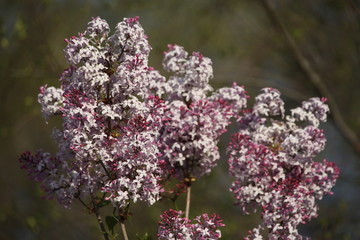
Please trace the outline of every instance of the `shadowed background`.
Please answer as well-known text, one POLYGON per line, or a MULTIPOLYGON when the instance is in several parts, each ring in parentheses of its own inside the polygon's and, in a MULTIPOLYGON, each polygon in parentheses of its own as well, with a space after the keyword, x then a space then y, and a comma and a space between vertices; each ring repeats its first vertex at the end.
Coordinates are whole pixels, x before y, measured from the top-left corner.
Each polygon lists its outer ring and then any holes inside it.
MULTIPOLYGON (((326 150, 318 157, 336 162, 340 168, 341 174, 332 196, 325 197, 320 203, 319 217, 301 228, 301 233, 316 239, 360 239, 360 211, 358 205, 360 198, 360 149, 356 136, 360 136, 360 67, 360 4, 351 0, 305 0, 301 1, 277 0, 269 12, 261 0, 184 0, 180 1, 170 0, 149 1, 145 0, 98 1, 48 0, 1 0, 0 5, 0 139, 1 146, 0 157, 0 240, 65 239, 101 239, 95 218, 84 210, 80 204, 74 204, 71 210, 64 209, 53 201, 43 200, 41 188, 27 177, 17 160, 22 152, 28 150, 33 152, 40 148, 55 153, 57 148, 51 138, 52 127, 60 124, 54 119, 46 124, 41 115, 37 97, 39 87, 45 84, 58 87, 58 77, 66 66, 63 49, 66 45, 63 39, 84 31, 91 17, 100 16, 108 21, 112 29, 125 17, 140 16, 140 22, 148 36, 153 49, 150 56, 150 64, 161 71, 162 54, 168 43, 183 45, 188 52, 199 51, 213 60, 214 78, 211 83, 215 88, 230 86, 233 81, 245 86, 253 98, 263 86, 278 88, 282 93, 288 109, 311 97, 327 94, 334 100, 332 106, 339 109, 323 127, 328 140, 326 150), (316 73, 321 81, 320 87, 311 78, 311 73, 316 73), (310 74, 300 62, 304 59, 310 64, 310 74), (295 50, 286 35, 296 43, 295 50), (301 52, 300 60, 295 51, 301 52)), ((240 239, 259 223, 259 215, 243 216, 237 207, 233 206, 233 198, 229 190, 231 179, 227 174, 225 150, 231 131, 222 137, 220 147, 222 156, 218 167, 208 176, 202 178, 194 185, 192 197, 191 216, 196 216, 204 212, 220 214, 227 226, 222 229, 223 239, 240 239)), ((149 208, 140 202, 132 211, 134 216, 127 222, 130 239, 136 239, 135 233, 155 235, 160 213, 173 206, 166 202, 160 202, 149 208)), ((177 203, 180 209, 184 209, 184 198, 177 203)))

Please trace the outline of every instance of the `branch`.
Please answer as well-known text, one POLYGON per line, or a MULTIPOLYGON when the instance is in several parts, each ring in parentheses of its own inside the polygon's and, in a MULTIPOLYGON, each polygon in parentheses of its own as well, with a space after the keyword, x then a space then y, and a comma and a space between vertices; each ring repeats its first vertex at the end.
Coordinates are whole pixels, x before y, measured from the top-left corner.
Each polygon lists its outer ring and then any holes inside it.
POLYGON ((124 240, 129 240, 127 233, 126 227, 125 225, 125 221, 128 217, 130 205, 130 203, 129 202, 125 208, 122 208, 118 207, 118 215, 119 215, 118 219, 121 229, 124 240))
MULTIPOLYGON (((105 240, 109 240, 109 238, 108 234, 106 230, 103 222, 97 205, 96 200, 92 193, 91 194, 91 200, 92 198, 93 207, 92 211, 96 216, 98 223, 102 233, 105 240)), ((80 198, 79 199, 80 201, 80 198)))
POLYGON ((356 3, 352 0, 347 0, 347 2, 350 6, 353 12, 358 16, 360 16, 360 11, 359 7, 357 7, 356 3))
POLYGON ((98 209, 96 209, 98 208, 94 209, 94 212, 96 216, 98 223, 100 227, 100 228, 105 240, 109 240, 109 237, 104 225, 98 209))
POLYGON ((314 69, 304 55, 303 55, 298 46, 287 30, 268 0, 260 0, 270 20, 274 27, 285 39, 288 46, 292 51, 298 63, 304 72, 312 83, 318 90, 323 97, 327 97, 332 116, 336 125, 342 134, 351 145, 356 152, 360 155, 360 142, 357 136, 354 132, 346 123, 335 100, 327 86, 326 86, 318 73, 314 69))

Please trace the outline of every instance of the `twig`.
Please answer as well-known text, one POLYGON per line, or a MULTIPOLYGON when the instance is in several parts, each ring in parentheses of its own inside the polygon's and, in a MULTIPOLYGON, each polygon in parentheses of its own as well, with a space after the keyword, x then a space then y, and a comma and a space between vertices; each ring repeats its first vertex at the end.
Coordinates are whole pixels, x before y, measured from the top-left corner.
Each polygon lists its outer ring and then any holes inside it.
POLYGON ((105 240, 109 240, 109 238, 108 234, 106 230, 100 214, 99 211, 96 201, 93 195, 91 193, 91 197, 93 206, 92 212, 95 213, 96 217, 102 233, 104 237, 105 240))
POLYGON ((118 210, 118 220, 120 224, 122 233, 124 240, 128 240, 128 237, 125 224, 125 220, 127 219, 129 213, 130 203, 128 203, 128 205, 124 208, 117 208, 118 210))
POLYGON ((102 160, 100 158, 99 161, 104 170, 106 174, 109 178, 110 180, 111 178, 111 176, 104 164, 102 160))
POLYGON ((360 10, 359 8, 353 0, 347 0, 347 1, 351 8, 354 13, 358 16, 360 16, 360 10))
POLYGON ((288 45, 294 54, 296 59, 303 70, 312 83, 318 90, 320 94, 327 98, 331 112, 333 118, 335 123, 342 134, 348 141, 356 152, 360 155, 360 142, 356 134, 349 127, 344 120, 335 100, 327 86, 324 83, 319 75, 314 69, 306 58, 302 53, 294 40, 285 27, 277 14, 269 2, 269 0, 260 0, 270 20, 278 32, 279 32, 283 35, 288 45))
POLYGON ((103 235, 105 240, 109 240, 108 234, 103 223, 101 216, 100 216, 98 208, 96 208, 95 207, 94 212, 97 218, 97 220, 101 229, 101 231, 103 235))
POLYGON ((91 212, 92 209, 79 197, 77 197, 80 202, 87 210, 91 212))

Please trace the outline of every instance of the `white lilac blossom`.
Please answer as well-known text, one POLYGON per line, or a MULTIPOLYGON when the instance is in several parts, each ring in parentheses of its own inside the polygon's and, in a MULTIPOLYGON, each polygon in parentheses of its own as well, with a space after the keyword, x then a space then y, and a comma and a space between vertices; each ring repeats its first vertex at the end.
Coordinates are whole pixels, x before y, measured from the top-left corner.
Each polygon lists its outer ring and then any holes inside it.
POLYGON ((159 182, 162 172, 159 162, 158 138, 163 105, 162 101, 157 97, 151 95, 149 90, 157 91, 156 84, 151 82, 163 79, 148 64, 149 53, 151 48, 143 29, 136 18, 126 18, 117 25, 115 33, 111 36, 109 27, 105 20, 98 17, 90 21, 85 32, 66 40, 65 56, 69 66, 60 77, 61 88, 42 86, 38 99, 41 105, 43 114, 46 119, 54 115, 61 115, 63 122, 62 129, 56 131, 55 135, 59 145, 59 151, 54 158, 47 153, 40 152, 34 156, 29 153, 24 154, 19 158, 22 165, 33 179, 40 182, 50 198, 55 198, 66 207, 70 205, 74 198, 85 198, 90 199, 100 193, 104 193, 107 199, 112 201, 114 205, 120 208, 127 206, 131 201, 135 202, 141 200, 151 204, 158 200, 161 189, 159 182))
POLYGON ((165 54, 163 64, 164 69, 172 74, 168 80, 168 83, 171 89, 170 96, 172 98, 183 100, 183 99, 187 102, 200 100, 206 98, 206 93, 212 90, 212 88, 209 84, 209 80, 213 77, 212 61, 208 58, 203 56, 201 53, 195 52, 188 58, 188 54, 183 47, 175 45, 168 45, 168 50, 165 54))
POLYGON ((210 216, 207 214, 202 214, 201 216, 197 216, 193 221, 194 223, 190 220, 181 216, 184 214, 180 211, 176 211, 171 209, 161 214, 161 221, 159 222, 158 235, 158 240, 216 240, 221 238, 221 231, 217 228, 225 226, 222 222, 222 219, 218 215, 214 214, 210 216))
POLYGON ((213 214, 210 216, 206 213, 199 216, 195 217, 193 227, 194 231, 192 240, 193 239, 198 240, 213 240, 220 239, 221 237, 221 231, 217 228, 222 227, 224 227, 223 221, 217 214, 213 214))
POLYGON ((215 92, 214 92, 210 98, 212 100, 223 101, 229 103, 230 103, 232 110, 233 113, 236 117, 240 112, 247 104, 247 100, 248 96, 247 96, 243 86, 239 86, 238 87, 236 83, 233 83, 232 87, 224 87, 219 89, 215 92))
POLYGON ((253 109, 254 114, 258 115, 271 116, 284 115, 284 103, 281 99, 280 97, 280 93, 278 90, 271 88, 264 88, 263 90, 262 88, 262 93, 258 95, 255 99, 255 103, 253 109))
POLYGON ((210 172, 212 168, 216 165, 216 161, 219 157, 217 144, 219 137, 225 130, 232 115, 231 108, 226 105, 219 102, 203 100, 200 100, 187 106, 183 101, 174 101, 169 104, 169 109, 165 114, 165 118, 169 121, 165 121, 161 138, 161 146, 163 150, 163 158, 169 163, 169 167, 178 178, 182 179, 192 177, 199 177, 204 174, 210 172))
POLYGON ((153 131, 155 129, 148 120, 141 116, 139 116, 130 120, 127 126, 123 128, 122 135, 115 147, 112 151, 116 152, 114 160, 110 160, 111 164, 109 164, 111 167, 110 172, 115 175, 112 180, 107 182, 103 188, 104 191, 110 193, 108 198, 120 204, 120 207, 126 207, 126 203, 131 199, 134 203, 138 200, 147 201, 150 205, 157 201, 160 192, 159 183, 161 172, 158 161, 159 153, 157 143, 154 138, 157 133, 153 131))
POLYGON ((189 57, 184 48, 176 45, 169 45, 169 50, 165 54, 163 64, 164 68, 172 74, 169 78, 167 82, 161 81, 165 95, 165 102, 168 108, 164 115, 164 125, 160 135, 161 149, 163 154, 163 158, 167 164, 167 170, 179 179, 184 180, 199 177, 210 172, 219 158, 219 153, 217 145, 219 138, 225 131, 230 122, 230 119, 245 107, 247 98, 244 88, 235 84, 230 88, 223 88, 213 93, 209 81, 213 74, 212 65, 211 60, 199 53, 194 53, 189 57))
POLYGON ((303 102, 302 106, 291 111, 291 116, 284 116, 284 105, 277 90, 266 87, 256 98, 253 110, 244 113, 239 119, 240 131, 233 136, 228 149, 230 173, 235 179, 230 189, 235 196, 236 202, 246 214, 260 207, 262 211, 262 224, 250 232, 246 239, 263 239, 260 232, 267 229, 269 233, 269 239, 304 239, 297 231, 298 225, 305 223, 317 216, 317 208, 316 199, 320 199, 327 194, 332 194, 331 189, 335 184, 339 171, 335 164, 324 160, 320 162, 314 161, 314 157, 324 149, 326 140, 323 131, 317 128, 320 122, 326 121, 326 115, 329 110, 325 103, 325 99, 313 98, 308 101, 303 102))
POLYGON ((63 101, 64 101, 63 95, 63 91, 64 90, 53 87, 51 87, 44 86, 40 88, 40 92, 38 96, 38 101, 41 105, 44 118, 47 119, 51 116, 61 113, 61 109, 63 101))
POLYGON ((322 99, 316 98, 312 98, 307 101, 302 102, 302 107, 299 107, 291 110, 291 117, 289 117, 290 122, 291 121, 300 121, 309 122, 309 124, 318 127, 321 120, 322 122, 326 121, 327 115, 329 111, 329 107, 325 104, 323 103, 327 100, 323 98, 322 99))

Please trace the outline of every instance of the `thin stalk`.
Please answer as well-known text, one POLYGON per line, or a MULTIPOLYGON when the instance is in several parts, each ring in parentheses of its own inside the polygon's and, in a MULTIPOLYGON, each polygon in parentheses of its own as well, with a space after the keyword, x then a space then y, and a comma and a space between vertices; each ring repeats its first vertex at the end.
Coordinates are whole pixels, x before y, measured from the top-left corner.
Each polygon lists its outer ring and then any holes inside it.
POLYGON ((106 174, 109 178, 110 179, 111 179, 111 175, 110 174, 106 168, 103 162, 101 162, 103 161, 99 159, 99 161, 104 170, 106 174))
POLYGON ((91 208, 88 206, 87 205, 80 197, 77 197, 80 202, 87 210, 91 212, 91 208))
POLYGON ((189 218, 190 207, 191 195, 191 185, 187 185, 186 188, 186 207, 185 216, 188 220, 189 218))
POLYGON ((124 239, 124 240, 128 240, 128 237, 125 224, 124 225, 124 221, 121 221, 120 223, 122 232, 124 239))

